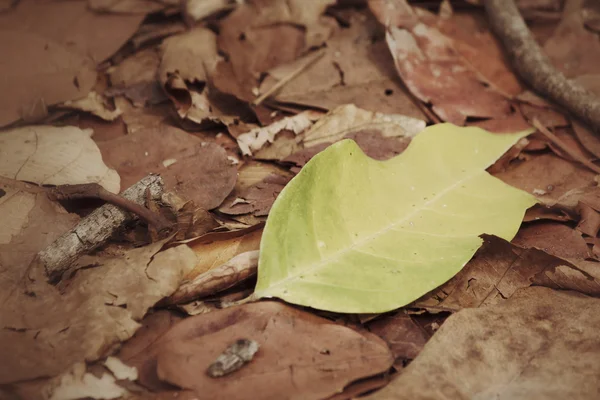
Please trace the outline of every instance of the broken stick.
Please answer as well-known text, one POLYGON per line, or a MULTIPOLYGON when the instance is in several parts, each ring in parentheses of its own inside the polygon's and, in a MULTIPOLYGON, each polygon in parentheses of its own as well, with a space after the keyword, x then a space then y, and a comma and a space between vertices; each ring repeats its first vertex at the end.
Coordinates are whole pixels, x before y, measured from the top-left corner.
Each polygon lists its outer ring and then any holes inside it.
MULTIPOLYGON (((127 222, 132 220, 134 215, 123 209, 111 204, 105 204, 80 221, 73 229, 60 237, 46 248, 38 253, 38 257, 45 267, 46 273, 50 280, 54 282, 60 279, 61 275, 68 269, 79 256, 86 254, 103 244, 121 227, 127 222)), ((146 190, 148 189, 152 199, 160 199, 163 191, 164 183, 161 177, 156 175, 149 175, 138 182, 123 192, 121 196, 137 204, 144 204, 146 200, 146 190)))
POLYGON ((554 68, 550 61, 533 38, 513 0, 484 0, 485 9, 492 29, 501 40, 511 59, 512 64, 521 78, 540 94, 562 106, 584 122, 595 132, 600 134, 600 99, 577 83, 566 78, 563 74, 554 68))

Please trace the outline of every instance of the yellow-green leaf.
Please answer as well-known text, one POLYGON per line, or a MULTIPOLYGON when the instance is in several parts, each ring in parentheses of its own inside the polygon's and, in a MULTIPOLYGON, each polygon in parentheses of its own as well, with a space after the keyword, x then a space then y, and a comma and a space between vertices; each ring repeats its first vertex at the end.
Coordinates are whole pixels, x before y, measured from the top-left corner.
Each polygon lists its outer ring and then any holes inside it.
POLYGON ((463 128, 448 124, 439 124, 426 129, 415 137, 406 151, 395 158, 382 162, 368 158, 352 140, 344 140, 331 146, 313 158, 279 195, 270 213, 261 242, 258 280, 254 297, 277 297, 289 302, 315 308, 340 312, 383 312, 403 306, 450 279, 466 264, 482 243, 481 234, 492 234, 510 241, 516 233, 526 209, 535 203, 534 197, 491 176, 485 170, 517 141, 532 131, 526 131, 514 134, 492 134, 478 128, 463 128))

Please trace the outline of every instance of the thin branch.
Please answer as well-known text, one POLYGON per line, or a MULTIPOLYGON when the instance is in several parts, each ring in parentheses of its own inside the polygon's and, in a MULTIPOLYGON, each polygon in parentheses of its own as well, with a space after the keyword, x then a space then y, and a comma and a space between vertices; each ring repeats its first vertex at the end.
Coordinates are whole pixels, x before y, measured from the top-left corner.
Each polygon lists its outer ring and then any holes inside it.
POLYGON ((577 83, 567 79, 563 74, 554 68, 550 61, 533 38, 513 0, 483 0, 489 21, 493 30, 502 41, 505 49, 511 58, 512 64, 521 78, 537 92, 559 104, 590 126, 595 133, 600 133, 600 99, 577 83))
MULTIPOLYGON (((105 204, 80 221, 73 229, 60 237, 46 248, 38 253, 38 257, 45 267, 46 272, 51 282, 57 282, 65 271, 82 255, 90 252, 105 243, 116 231, 133 218, 131 213, 121 208, 111 204, 105 204)), ((151 175, 144 178, 123 192, 122 196, 130 201, 140 204, 144 203, 146 199, 146 188, 150 190, 153 199, 159 199, 162 195, 164 183, 160 176, 151 175)), ((70 198, 75 198, 77 194, 72 194, 70 198)), ((115 199, 109 196, 113 200, 115 199)))

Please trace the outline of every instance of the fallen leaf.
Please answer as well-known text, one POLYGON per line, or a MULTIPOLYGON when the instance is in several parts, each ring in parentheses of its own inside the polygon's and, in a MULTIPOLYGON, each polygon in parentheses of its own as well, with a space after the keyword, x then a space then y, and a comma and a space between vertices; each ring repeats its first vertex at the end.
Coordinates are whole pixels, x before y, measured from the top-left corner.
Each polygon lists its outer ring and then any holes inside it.
POLYGON ((218 43, 218 48, 228 56, 228 61, 219 63, 214 82, 215 86, 222 92, 234 95, 240 99, 248 101, 255 100, 252 91, 258 83, 258 74, 265 72, 278 65, 294 60, 308 49, 319 46, 329 37, 335 24, 332 19, 322 15, 327 7, 335 2, 331 0, 316 0, 308 3, 296 0, 285 2, 274 0, 259 1, 255 0, 243 4, 238 7, 221 22, 218 43))
POLYGON ((579 188, 593 183, 595 174, 584 167, 565 160, 552 154, 544 154, 530 157, 527 161, 520 162, 507 170, 494 174, 495 176, 508 184, 536 195, 540 199, 544 201, 556 200, 569 191, 573 189, 579 188))
POLYGON ((113 375, 104 373, 100 378, 86 371, 86 367, 85 363, 77 363, 69 371, 64 373, 59 379, 58 386, 49 389, 50 393, 49 400, 74 400, 84 398, 105 399, 117 399, 128 394, 127 390, 117 384, 113 375))
POLYGON ((349 383, 357 379, 386 371, 393 360, 385 344, 373 336, 364 336, 348 328, 334 324, 327 320, 276 302, 262 302, 231 308, 189 318, 178 324, 161 337, 154 345, 143 352, 125 361, 143 371, 139 382, 150 388, 161 388, 155 385, 161 381, 194 390, 198 399, 230 398, 255 399, 258 392, 262 398, 285 398, 321 399, 342 390, 349 383), (208 377, 205 371, 223 349, 241 336, 258 342, 260 349, 251 362, 235 373, 216 379, 208 377), (250 391, 248 384, 249 378, 252 382, 250 391), (294 378, 290 380, 290 370, 294 378))
POLYGON ((533 287, 518 291, 507 301, 499 305, 476 309, 465 309, 449 317, 413 362, 394 380, 386 387, 364 399, 409 399, 413 400, 438 398, 441 392, 448 398, 458 399, 493 398, 530 399, 534 398, 557 399, 593 399, 599 389, 595 378, 600 372, 600 366, 592 349, 597 343, 598 316, 594 311, 600 300, 574 293, 533 287))
POLYGON ((260 85, 259 92, 264 93, 283 81, 287 83, 273 94, 268 102, 276 107, 281 103, 288 105, 293 104, 330 110, 348 103, 354 103, 359 107, 370 111, 391 114, 400 114, 423 119, 423 114, 413 102, 397 79, 391 58, 388 52, 383 30, 372 16, 347 10, 343 17, 349 26, 343 29, 336 29, 333 35, 327 42, 327 48, 318 51, 323 52, 317 60, 312 60, 316 53, 311 53, 289 63, 278 66, 270 70, 260 85), (289 79, 298 69, 302 69, 301 73, 290 80, 289 79))
POLYGON ((139 14, 144 15, 162 11, 170 5, 178 6, 177 2, 170 1, 152 0, 88 0, 88 5, 90 9, 100 12, 122 14, 139 14))
POLYGON ((93 132, 73 127, 30 126, 14 129, 0 133, 0 175, 8 178, 37 183, 41 185, 79 184, 86 183, 98 183, 111 192, 118 193, 120 188, 120 177, 116 171, 107 167, 102 160, 99 149, 90 137, 93 132))
POLYGON ((4 58, 0 71, 3 77, 2 90, 4 94, 0 103, 0 126, 4 126, 23 118, 30 121, 39 120, 46 116, 48 107, 65 101, 85 97, 94 85, 96 77, 95 65, 85 54, 67 47, 44 36, 39 36, 34 33, 11 30, 2 22, 5 14, 0 14, 0 25, 3 29, 0 33, 0 45, 4 58))
POLYGON ((116 169, 121 177, 123 186, 131 185, 149 173, 160 173, 164 180, 167 191, 173 191, 180 197, 194 202, 195 206, 207 210, 218 207, 234 187, 236 178, 236 167, 229 159, 224 149, 213 143, 205 142, 182 130, 156 121, 151 117, 147 120, 140 120, 140 126, 129 134, 112 140, 97 142, 106 163, 116 169))
POLYGON ((203 27, 198 27, 187 32, 165 39, 161 46, 161 62, 159 70, 159 78, 169 97, 174 103, 180 117, 192 119, 195 123, 200 123, 205 119, 216 119, 206 93, 208 89, 206 85, 215 68, 219 58, 217 51, 216 36, 211 30, 203 27), (193 89, 193 85, 200 86, 202 90, 193 89))
POLYGON ((393 25, 388 15, 397 12, 404 13, 407 6, 404 2, 389 3, 392 8, 384 11, 377 10, 388 3, 381 1, 370 1, 370 6, 376 15, 383 14, 381 22, 387 26, 387 43, 395 62, 396 69, 410 91, 421 101, 432 104, 433 111, 443 120, 462 126, 468 117, 491 118, 502 118, 510 113, 510 104, 501 94, 481 82, 474 71, 454 49, 451 41, 436 28, 430 27, 419 21, 415 14, 411 22, 399 28, 393 25))
POLYGON ((415 359, 425 344, 429 339, 430 335, 414 322, 410 315, 401 312, 394 315, 390 315, 384 316, 373 321, 368 324, 368 329, 386 341, 396 360, 410 360, 415 359))
POLYGON ((251 130, 236 137, 237 142, 243 155, 249 155, 263 148, 268 143, 273 143, 277 134, 285 130, 293 132, 296 135, 306 130, 313 125, 314 121, 318 119, 322 115, 313 111, 305 111, 294 116, 283 118, 266 127, 258 127, 251 130))
POLYGON ((523 226, 519 231, 513 240, 513 243, 521 247, 530 248, 537 248, 549 254, 565 259, 586 259, 591 255, 585 241, 579 232, 563 224, 554 222, 540 222, 523 226))
POLYGON ((256 274, 258 263, 258 250, 254 250, 238 254, 224 264, 209 270, 197 276, 192 280, 183 282, 178 289, 167 301, 171 304, 175 304, 188 302, 195 299, 209 296, 229 288, 256 274))
POLYGON ((259 249, 260 242, 262 234, 262 229, 257 226, 238 231, 221 233, 210 233, 194 240, 185 241, 199 257, 199 261, 194 268, 185 276, 186 281, 192 281, 205 272, 225 264, 234 257, 240 254, 259 249))
MULTIPOLYGON (((75 50, 82 54, 90 54, 96 63, 103 61, 114 54, 137 30, 145 15, 118 15, 94 12, 88 8, 86 1, 77 1, 41 2, 34 0, 21 0, 14 9, 9 12, 0 14, 0 25, 3 29, 19 31, 19 35, 23 35, 27 32, 56 42, 67 48, 75 50)), ((19 46, 19 56, 27 47, 19 46)), ((44 54, 41 50, 39 54, 44 54)))
POLYGON ((268 215, 273 203, 290 179, 291 178, 277 174, 273 174, 268 176, 262 181, 247 188, 247 189, 236 194, 236 197, 229 201, 225 201, 218 209, 222 213, 230 215, 239 215, 252 213, 255 217, 263 217, 268 215))
MULTIPOLYGON (((17 284, 5 281, 0 282, 4 291, 12 293, 3 303, 2 329, 0 333, 0 355, 5 362, 0 369, 0 382, 7 383, 46 376, 53 376, 63 372, 72 365, 83 360, 92 361, 107 355, 111 347, 131 337, 139 326, 138 322, 150 307, 164 297, 173 293, 183 278, 195 265, 197 258, 194 252, 184 245, 159 252, 165 241, 163 241, 112 256, 85 256, 78 261, 79 267, 95 267, 79 269, 73 278, 59 288, 47 284, 42 265, 33 264, 27 273, 27 279, 17 284)), ((19 264, 19 268, 27 269, 27 264, 19 264)))
POLYGON ((160 103, 166 99, 165 95, 158 79, 158 70, 160 63, 160 57, 158 53, 155 49, 151 48, 136 52, 131 56, 127 58, 110 70, 110 76, 111 86, 104 94, 112 96, 123 95, 129 99, 135 107, 141 107, 147 104, 151 105, 160 103))
POLYGON ((579 213, 581 217, 576 229, 582 233, 592 237, 596 237, 600 229, 600 214, 595 210, 589 206, 585 204, 580 204, 578 208, 579 213))
POLYGON ((341 139, 351 133, 367 129, 372 130, 378 130, 383 136, 390 137, 396 137, 400 136, 412 138, 425 128, 425 121, 401 115, 391 114, 385 114, 363 110, 351 104, 338 107, 331 111, 313 125, 304 135, 302 140, 305 147, 310 147, 324 143, 331 143, 341 139))
POLYGON ((49 200, 45 193, 28 184, 0 177, 0 190, 3 194, 0 198, 0 213, 6 216, 0 230, 0 281, 3 288, 0 303, 4 309, 6 302, 13 294, 11 289, 20 283, 26 277, 27 267, 37 253, 73 227, 79 219, 78 215, 68 213, 60 205, 49 200))
POLYGON ((597 66, 600 59, 600 43, 597 34, 589 31, 585 28, 582 14, 580 8, 582 2, 578 0, 577 2, 569 1, 572 5, 578 4, 577 10, 572 10, 571 12, 563 14, 563 18, 551 37, 546 41, 543 47, 544 51, 548 56, 556 68, 569 78, 573 78, 581 75, 597 73, 597 66))
POLYGON ((454 276, 482 244, 479 234, 487 233, 510 239, 516 234, 526 209, 536 202, 532 196, 508 186, 488 175, 484 170, 529 131, 508 135, 494 135, 477 128, 459 128, 447 123, 428 128, 415 137, 406 151, 396 158, 382 162, 369 159, 353 141, 343 141, 333 145, 310 161, 280 194, 271 211, 262 242, 255 298, 277 297, 293 303, 338 312, 383 312, 405 305, 454 276), (432 253, 433 246, 441 250, 432 253), (431 268, 422 268, 431 263, 431 268))
POLYGON ((116 379, 122 380, 126 380, 135 381, 138 376, 137 369, 126 365, 119 359, 115 357, 109 356, 104 362, 105 367, 110 370, 116 379))
POLYGON ((61 108, 73 109, 88 112, 101 118, 107 121, 113 121, 121 115, 122 111, 117 108, 112 110, 106 103, 106 99, 94 91, 88 93, 87 97, 73 101, 69 100, 61 105, 61 108))
POLYGON ((183 0, 183 13, 186 20, 192 22, 190 23, 196 22, 216 13, 221 11, 231 9, 236 7, 237 3, 235 0, 183 0))

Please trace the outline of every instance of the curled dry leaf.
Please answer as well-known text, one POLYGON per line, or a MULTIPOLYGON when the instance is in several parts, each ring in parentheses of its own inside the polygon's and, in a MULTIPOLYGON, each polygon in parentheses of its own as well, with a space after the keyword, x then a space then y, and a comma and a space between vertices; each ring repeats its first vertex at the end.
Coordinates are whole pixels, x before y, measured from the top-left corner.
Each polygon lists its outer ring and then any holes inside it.
POLYGON ((258 392, 262 398, 286 398, 321 399, 341 391, 349 383, 357 379, 387 371, 394 360, 384 343, 373 335, 364 336, 346 327, 334 324, 327 320, 276 302, 261 302, 226 309, 188 318, 172 328, 151 346, 138 354, 124 360, 127 364, 137 366, 141 373, 139 381, 143 385, 152 389, 161 389, 165 382, 194 390, 198 399, 230 398, 245 399, 255 399, 258 392), (205 371, 223 349, 240 338, 245 338, 256 341, 261 348, 251 362, 235 373, 216 379, 208 377, 205 371))
POLYGON ((158 70, 160 63, 160 57, 157 51, 153 47, 148 49, 140 50, 124 60, 116 66, 109 70, 111 87, 105 91, 105 95, 113 96, 122 95, 128 99, 137 107, 142 107, 147 104, 152 105, 160 103, 165 100, 165 94, 158 80, 158 70))
POLYGON ((600 300, 575 293, 536 287, 518 290, 508 301, 498 305, 476 309, 465 309, 449 317, 439 330, 426 345, 417 358, 394 380, 386 387, 365 399, 372 400, 384 399, 389 400, 403 399, 420 400, 436 398, 442 393, 449 398, 462 399, 485 398, 509 398, 517 400, 537 398, 580 400, 594 398, 600 389, 596 377, 600 372, 596 351, 591 351, 598 343, 597 331, 600 319, 595 307, 600 307, 600 300))
POLYGON ((308 110, 291 117, 285 117, 265 127, 258 127, 251 130, 236 137, 237 142, 243 155, 252 155, 252 153, 261 149, 268 143, 272 144, 275 139, 276 135, 285 130, 290 131, 297 135, 310 127, 317 120, 321 117, 321 113, 308 110))
POLYGON ((184 17, 192 24, 220 11, 231 9, 236 7, 237 3, 235 0, 183 0, 183 9, 184 17))
POLYGON ((83 398, 104 399, 117 399, 128 394, 128 390, 117 384, 114 376, 110 374, 105 373, 98 377, 91 373, 87 372, 85 363, 77 363, 68 371, 48 383, 44 388, 48 393, 49 400, 75 400, 83 398))
POLYGON ((118 193, 120 188, 120 178, 116 171, 106 166, 103 161, 98 147, 90 137, 92 134, 91 130, 84 130, 74 127, 29 126, 14 129, 0 133, 0 176, 46 185, 97 183, 109 191, 118 193))
MULTIPOLYGON (((174 292, 185 275, 194 268, 198 257, 185 244, 160 252, 165 241, 127 251, 119 255, 82 257, 78 262, 80 267, 95 267, 80 269, 74 277, 59 288, 47 284, 42 264, 34 263, 29 268, 26 280, 11 282, 3 276, 0 282, 4 293, 12 293, 3 302, 2 330, 0 330, 0 355, 4 362, 0 368, 0 384, 58 374, 81 360, 92 361, 107 355, 112 346, 131 337, 139 326, 138 322, 150 307, 158 301, 174 292)), ((28 269, 28 264, 16 264, 22 271, 28 269)))
POLYGON ((94 85, 96 78, 95 65, 87 55, 44 36, 39 36, 35 33, 10 30, 3 22, 3 14, 0 14, 0 25, 3 29, 0 33, 0 47, 2 51, 4 60, 0 68, 0 73, 3 77, 2 88, 3 94, 0 99, 0 126, 4 126, 22 118, 29 121, 37 121, 47 116, 47 107, 66 101, 85 97, 94 85))
POLYGON ((207 234, 196 239, 185 241, 198 256, 199 261, 191 272, 185 277, 186 281, 193 281, 207 271, 211 270, 225 264, 237 255, 259 249, 262 232, 262 226, 255 226, 237 231, 212 233, 207 234))
POLYGON ((258 263, 258 250, 254 250, 238 254, 234 257, 222 265, 211 269, 197 276, 193 280, 183 282, 177 290, 167 301, 171 304, 175 304, 188 302, 195 299, 212 295, 218 292, 229 288, 256 274, 258 263))
POLYGON ((111 109, 106 103, 106 99, 94 91, 88 93, 87 97, 72 101, 67 101, 60 106, 63 108, 78 110, 88 112, 99 117, 107 121, 112 121, 119 117, 123 112, 117 108, 111 109))

